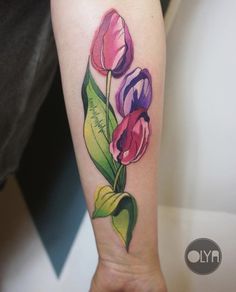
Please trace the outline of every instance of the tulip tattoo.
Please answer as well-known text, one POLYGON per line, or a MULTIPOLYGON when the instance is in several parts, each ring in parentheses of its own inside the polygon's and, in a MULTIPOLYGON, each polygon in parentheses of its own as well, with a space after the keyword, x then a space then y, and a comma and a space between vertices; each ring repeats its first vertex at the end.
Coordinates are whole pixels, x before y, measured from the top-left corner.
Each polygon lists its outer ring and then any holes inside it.
POLYGON ((127 24, 121 15, 115 10, 111 9, 104 16, 94 36, 90 52, 89 60, 82 88, 82 97, 85 115, 84 124, 84 137, 86 146, 91 159, 96 167, 104 177, 108 183, 107 185, 99 186, 95 192, 95 207, 92 216, 93 219, 105 217, 110 217, 113 229, 121 239, 128 251, 137 219, 137 205, 134 196, 129 193, 125 190, 126 182, 126 174, 128 165, 136 162, 140 160, 144 154, 148 146, 150 137, 150 119, 148 114, 148 110, 152 100, 152 80, 148 69, 142 69, 138 67, 128 72, 133 62, 133 56, 134 52, 132 39, 127 24), (115 111, 110 103, 112 78, 121 79, 120 85, 117 89, 114 98, 116 105, 115 111), (91 65, 100 75, 104 76, 105 93, 100 89, 92 75, 90 69, 91 65))

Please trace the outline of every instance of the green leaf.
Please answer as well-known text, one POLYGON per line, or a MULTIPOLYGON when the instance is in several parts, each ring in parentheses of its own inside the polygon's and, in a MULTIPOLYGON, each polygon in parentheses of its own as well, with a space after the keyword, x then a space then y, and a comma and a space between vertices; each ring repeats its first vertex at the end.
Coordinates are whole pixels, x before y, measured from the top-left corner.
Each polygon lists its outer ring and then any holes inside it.
MULTIPOLYGON (((116 173, 120 165, 118 162, 114 161, 109 149, 109 142, 107 137, 106 128, 106 98, 102 92, 97 85, 91 74, 88 64, 82 88, 82 96, 84 108, 85 115, 84 126, 84 137, 87 149, 92 160, 97 168, 111 185, 113 185, 115 178, 116 173)), ((109 105, 109 125, 110 133, 114 133, 113 132, 117 125, 117 120, 113 109, 111 105, 109 105)), ((126 171, 124 166, 121 174, 120 174, 117 186, 117 191, 123 191, 125 186, 126 176, 126 171)))
POLYGON ((93 219, 102 217, 106 217, 110 215, 112 216, 112 224, 115 231, 121 239, 128 250, 130 242, 132 238, 132 234, 136 223, 137 217, 137 207, 136 202, 133 196, 126 192, 122 193, 115 193, 110 186, 103 186, 98 189, 95 195, 96 197, 95 205, 95 209, 92 216, 93 219))
POLYGON ((124 197, 119 203, 112 217, 112 224, 114 228, 114 229, 118 234, 124 243, 126 247, 126 248, 128 252, 130 242, 132 238, 132 234, 137 220, 137 206, 135 198, 129 194, 129 196, 124 197))

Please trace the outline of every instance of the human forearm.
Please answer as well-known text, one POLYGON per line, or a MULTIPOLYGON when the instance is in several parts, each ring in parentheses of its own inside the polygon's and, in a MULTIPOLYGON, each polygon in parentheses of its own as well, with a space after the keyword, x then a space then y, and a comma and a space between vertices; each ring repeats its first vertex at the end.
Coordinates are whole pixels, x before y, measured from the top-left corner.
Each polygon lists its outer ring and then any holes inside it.
MULTIPOLYGON (((158 153, 160 142, 163 86, 165 61, 165 46, 162 17, 158 1, 91 1, 72 1, 54 0, 52 4, 52 9, 54 29, 59 56, 66 105, 79 168, 90 216, 96 208, 94 201, 94 194, 99 186, 109 185, 114 196, 119 192, 129 193, 136 202, 137 212, 137 221, 131 232, 132 238, 129 243, 127 238, 121 240, 119 235, 112 225, 112 221, 115 210, 108 217, 96 218, 92 220, 96 238, 100 260, 98 271, 110 269, 121 276, 116 278, 122 279, 120 272, 131 286, 130 275, 143 275, 154 274, 153 270, 160 274, 157 247, 157 189, 156 185, 157 177, 158 153), (82 99, 86 99, 86 90, 81 94, 82 87, 86 85, 84 79, 89 55, 90 55, 89 68, 94 79, 107 99, 108 92, 106 86, 107 74, 100 74, 98 61, 91 59, 96 52, 91 49, 95 31, 101 22, 102 16, 112 9, 115 9, 118 15, 122 16, 128 28, 133 45, 133 59, 129 55, 125 61, 131 64, 118 72, 118 67, 109 69, 114 71, 112 76, 110 96, 109 100, 120 125, 128 117, 129 121, 134 119, 134 110, 140 110, 142 122, 145 139, 140 131, 137 142, 142 150, 134 154, 129 153, 128 161, 121 154, 125 152, 114 140, 114 132, 117 126, 106 129, 112 114, 103 116, 104 120, 102 126, 105 135, 108 139, 107 144, 111 153, 111 163, 115 163, 114 173, 117 174, 119 165, 125 164, 127 176, 125 184, 120 182, 122 191, 114 188, 115 175, 109 179, 93 161, 100 158, 94 158, 89 145, 90 135, 85 123, 92 120, 87 114, 87 110, 92 110, 91 105, 86 111, 87 102, 82 103, 82 99), (151 100, 143 103, 136 102, 136 108, 132 110, 121 103, 117 105, 117 92, 124 77, 136 68, 146 69, 150 75, 147 79, 151 85, 151 97, 145 97, 151 100), (120 76, 116 76, 115 69, 120 76), (110 142, 114 146, 109 146, 110 142)), ((129 135, 134 135, 134 126, 129 129, 129 135)), ((118 129, 116 137, 122 134, 122 129, 118 129)), ((114 286, 120 281, 112 281, 114 286)), ((99 279, 99 273, 97 273, 95 279, 99 279)), ((160 276, 159 281, 161 286, 162 281, 160 276)), ((100 65, 104 66, 104 59, 100 65)), ((126 201, 130 200, 127 196, 126 201)))

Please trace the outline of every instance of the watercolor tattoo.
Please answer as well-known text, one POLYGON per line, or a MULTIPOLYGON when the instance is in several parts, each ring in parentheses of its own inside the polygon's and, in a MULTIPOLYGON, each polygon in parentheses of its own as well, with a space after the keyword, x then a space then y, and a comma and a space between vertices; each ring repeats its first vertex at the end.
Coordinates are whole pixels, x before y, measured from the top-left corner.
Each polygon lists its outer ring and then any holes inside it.
POLYGON ((107 181, 107 185, 99 186, 95 193, 95 206, 92 217, 94 219, 104 217, 110 217, 112 226, 114 230, 123 242, 128 251, 133 232, 137 219, 137 205, 134 196, 129 193, 125 190, 126 182, 126 172, 129 164, 136 162, 142 157, 146 150, 149 143, 150 129, 150 120, 147 111, 151 103, 152 97, 152 86, 151 75, 147 69, 142 69, 138 67, 128 72, 133 60, 134 51, 132 39, 124 19, 120 16, 116 10, 111 9, 104 16, 98 29, 95 34, 92 44, 87 68, 82 88, 82 96, 85 115, 84 124, 84 137, 86 146, 89 154, 94 164, 107 181), (115 94, 116 110, 114 111, 110 102, 111 96, 111 86, 112 78, 122 78, 120 85, 115 94), (97 84, 91 73, 91 66, 104 77, 104 85, 105 91, 104 94, 97 84))

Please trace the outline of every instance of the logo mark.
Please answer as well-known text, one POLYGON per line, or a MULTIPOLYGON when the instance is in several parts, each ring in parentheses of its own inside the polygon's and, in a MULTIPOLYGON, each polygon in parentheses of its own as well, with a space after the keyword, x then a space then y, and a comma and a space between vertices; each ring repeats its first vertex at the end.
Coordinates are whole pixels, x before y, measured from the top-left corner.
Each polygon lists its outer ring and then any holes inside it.
POLYGON ((204 275, 209 274, 215 271, 219 266, 222 260, 222 253, 220 247, 213 240, 206 238, 200 238, 191 242, 188 246, 185 251, 185 261, 187 265, 191 271, 197 274, 204 275))

